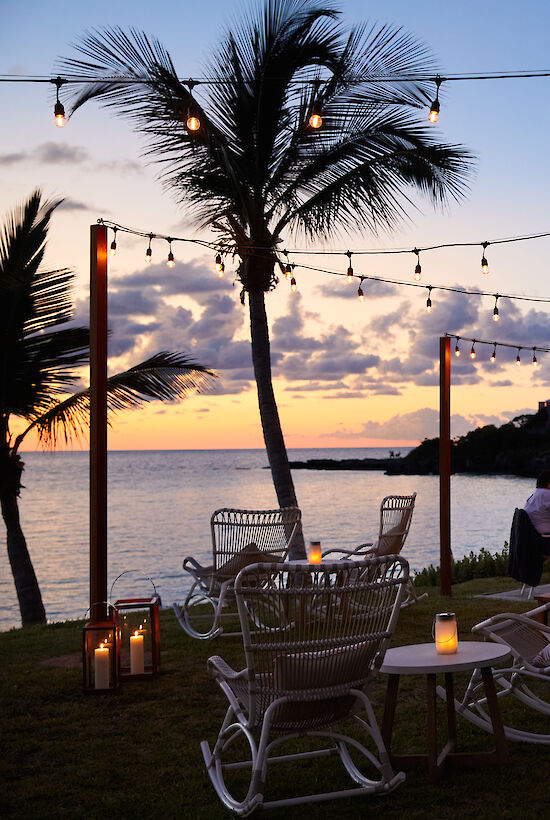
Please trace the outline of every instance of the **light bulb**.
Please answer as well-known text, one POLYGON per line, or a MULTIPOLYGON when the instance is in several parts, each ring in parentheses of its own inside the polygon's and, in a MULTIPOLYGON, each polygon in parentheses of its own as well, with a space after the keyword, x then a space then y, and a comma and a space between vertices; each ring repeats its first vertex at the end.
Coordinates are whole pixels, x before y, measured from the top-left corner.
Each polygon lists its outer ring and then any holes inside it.
POLYGON ((347 273, 347 280, 348 284, 353 282, 354 273, 353 269, 350 264, 348 268, 347 273))
POLYGON ((359 286, 358 289, 358 297, 360 302, 363 303, 365 299, 364 294, 364 293, 361 286, 359 286))
POLYGON ((115 240, 114 238, 110 246, 110 256, 112 257, 116 256, 117 248, 116 238, 115 240))
POLYGON ((65 112, 63 104, 58 100, 57 101, 54 108, 54 112, 55 122, 57 127, 63 127, 65 123, 65 112))
POLYGON ((461 352, 459 347, 458 340, 455 347, 455 355, 456 357, 460 357, 461 356, 461 352))
POLYGON ((322 116, 317 112, 312 112, 309 118, 309 126, 313 129, 317 130, 322 127, 323 121, 322 116))
POLYGON ((496 343, 494 343, 494 346, 493 351, 490 358, 491 363, 494 363, 496 359, 496 343))
POLYGON ((516 359, 516 366, 521 366, 520 349, 518 349, 518 351, 516 359))
POLYGON ((497 306, 495 305, 493 313, 493 320, 494 322, 498 322, 499 320, 499 310, 497 306))
POLYGON ((415 280, 418 281, 421 279, 421 266, 419 262, 418 262, 415 268, 414 275, 415 280))
POLYGON ((488 274, 489 272, 489 267, 488 262, 484 254, 481 260, 481 269, 483 274, 488 274))
POLYGON ((476 344, 474 343, 473 342, 470 353, 470 357, 472 360, 476 358, 476 354, 474 345, 476 344))
POLYGON ((146 250, 145 259, 146 263, 150 263, 152 259, 152 248, 149 246, 146 250))
POLYGON ((429 287, 429 291, 428 296, 426 303, 426 309, 427 313, 431 313, 432 309, 431 291, 432 287, 429 287))
POLYGON ((532 366, 535 368, 538 366, 538 362, 536 356, 535 349, 533 352, 532 366))
POLYGON ((292 292, 296 292, 297 290, 297 286, 296 281, 294 277, 292 277, 290 281, 291 286, 291 290, 292 292))
POLYGON ((175 266, 174 256, 172 250, 170 249, 167 259, 167 264, 169 268, 174 268, 175 266))
POLYGON ((437 96, 432 103, 428 117, 429 122, 435 124, 438 120, 439 115, 440 111, 440 104, 437 96))
POLYGON ((200 129, 201 125, 200 119, 194 114, 189 114, 186 123, 187 129, 192 132, 196 132, 200 129))
POLYGON ((220 279, 223 278, 225 267, 224 263, 222 261, 221 264, 219 268, 218 269, 218 276, 220 279))
POLYGON ((284 271, 286 280, 287 279, 289 279, 291 277, 292 273, 292 268, 289 262, 285 265, 285 269, 284 271))
POLYGON ((215 270, 219 272, 223 270, 223 264, 221 254, 218 253, 215 258, 215 270))

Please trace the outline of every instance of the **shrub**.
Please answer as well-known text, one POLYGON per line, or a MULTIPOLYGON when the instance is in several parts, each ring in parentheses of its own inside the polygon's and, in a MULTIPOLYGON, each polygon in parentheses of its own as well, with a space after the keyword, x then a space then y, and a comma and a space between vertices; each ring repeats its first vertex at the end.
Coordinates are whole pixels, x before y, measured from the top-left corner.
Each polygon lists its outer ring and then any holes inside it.
MULTIPOLYGON (((452 558, 451 567, 451 579, 453 584, 462 583, 477 578, 507 576, 508 560, 508 544, 506 541, 502 552, 491 553, 483 547, 477 555, 472 551, 466 556, 456 561, 452 558)), ((413 581, 416 586, 438 586, 440 582, 440 568, 432 565, 415 573, 413 581)))

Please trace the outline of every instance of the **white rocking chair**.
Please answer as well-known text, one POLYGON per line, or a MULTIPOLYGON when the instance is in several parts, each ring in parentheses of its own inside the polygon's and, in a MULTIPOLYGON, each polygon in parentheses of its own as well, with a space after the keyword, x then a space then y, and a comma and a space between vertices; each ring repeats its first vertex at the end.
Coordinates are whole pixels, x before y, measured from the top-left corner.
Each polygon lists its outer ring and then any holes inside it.
MULTIPOLYGON (((550 627, 536 620, 550 609, 550 602, 524 614, 504 613, 497 615, 474 626, 472 631, 486 638, 509 647, 512 654, 512 665, 492 670, 498 697, 511 695, 543 716, 550 716, 550 627), (545 697, 541 697, 533 691, 532 686, 538 681, 544 683, 545 697)), ((486 711, 486 705, 479 670, 475 670, 461 702, 455 701, 456 711, 476 725, 488 731, 492 731, 490 719, 486 711)), ((510 740, 550 745, 550 733, 529 731, 504 725, 505 736, 510 740)), ((444 697, 444 691, 438 687, 438 694, 444 697)), ((543 721, 550 731, 550 720, 543 721)))
MULTIPOLYGON (((362 543, 352 550, 338 549, 330 549, 323 553, 323 560, 327 557, 338 554, 351 559, 362 557, 367 557, 393 555, 400 555, 410 529, 417 493, 415 492, 411 495, 392 495, 384 497, 380 506, 380 520, 379 533, 376 542, 362 543)), ((407 584, 407 594, 401 606, 406 606, 427 596, 427 592, 419 596, 410 578, 407 584)))
POLYGON ((193 582, 190 590, 183 604, 174 603, 173 608, 179 623, 187 634, 196 639, 209 640, 223 633, 222 618, 226 616, 236 618, 235 614, 223 611, 229 601, 234 600, 233 587, 236 576, 243 567, 261 561, 284 561, 295 537, 301 520, 301 511, 296 507, 270 510, 259 510, 219 509, 213 513, 210 524, 211 528, 213 559, 210 566, 202 566, 191 555, 183 560, 183 569, 191 575, 193 582))
MULTIPOLYGON (((238 815, 245 816, 256 810, 335 798, 388 792, 404 780, 404 774, 393 771, 366 689, 377 673, 394 630, 408 577, 408 565, 402 558, 395 557, 354 561, 342 560, 316 565, 300 562, 252 565, 242 570, 236 580, 235 589, 247 667, 236 672, 218 655, 208 660, 210 672, 230 702, 217 740, 212 750, 206 740, 201 746, 208 773, 222 804, 238 815), (337 754, 355 785, 349 789, 268 800, 264 797, 268 771, 274 763, 289 763, 337 754), (324 738, 323 748, 284 754, 274 752, 283 742, 307 736, 324 738), (353 715, 362 735, 359 740, 343 731, 338 723, 353 715), (237 799, 230 777, 243 770, 248 773, 242 789, 246 796, 237 799), (241 760, 243 742, 250 752, 241 760)), ((297 781, 292 767, 291 782, 297 781)))

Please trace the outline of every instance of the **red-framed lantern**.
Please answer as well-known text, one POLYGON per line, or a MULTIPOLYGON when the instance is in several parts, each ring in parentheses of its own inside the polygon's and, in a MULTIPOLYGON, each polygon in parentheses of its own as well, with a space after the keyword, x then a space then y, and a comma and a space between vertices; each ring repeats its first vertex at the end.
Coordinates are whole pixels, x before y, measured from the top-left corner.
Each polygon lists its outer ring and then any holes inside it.
POLYGON ((86 692, 102 692, 116 690, 120 684, 120 629, 114 607, 107 605, 107 619, 103 621, 87 622, 83 628, 83 687, 86 692))
POLYGON ((120 680, 137 680, 150 678, 159 673, 160 667, 160 657, 159 598, 156 594, 150 597, 118 599, 114 604, 120 631, 120 680))

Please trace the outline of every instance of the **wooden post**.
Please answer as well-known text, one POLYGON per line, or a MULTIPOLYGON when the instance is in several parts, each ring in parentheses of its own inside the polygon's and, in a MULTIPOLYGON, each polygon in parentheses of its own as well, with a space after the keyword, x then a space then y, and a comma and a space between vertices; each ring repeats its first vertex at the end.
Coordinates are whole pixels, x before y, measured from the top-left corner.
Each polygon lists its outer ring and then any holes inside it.
POLYGON ((452 596, 451 545, 451 516, 450 493, 451 458, 450 423, 450 400, 451 350, 449 337, 440 337, 440 426, 439 449, 440 497, 440 591, 443 596, 452 596))
POLYGON ((90 619, 94 621, 105 620, 107 613, 104 603, 107 598, 107 374, 107 228, 103 225, 91 225, 90 295, 90 619))

